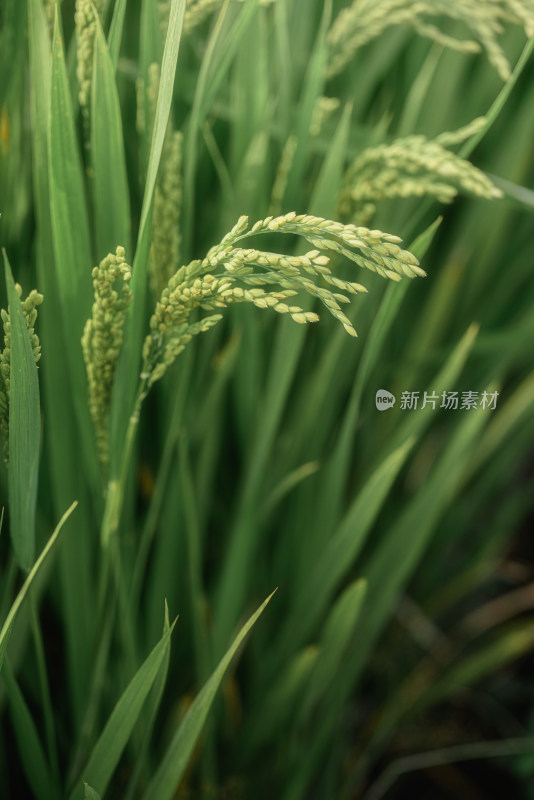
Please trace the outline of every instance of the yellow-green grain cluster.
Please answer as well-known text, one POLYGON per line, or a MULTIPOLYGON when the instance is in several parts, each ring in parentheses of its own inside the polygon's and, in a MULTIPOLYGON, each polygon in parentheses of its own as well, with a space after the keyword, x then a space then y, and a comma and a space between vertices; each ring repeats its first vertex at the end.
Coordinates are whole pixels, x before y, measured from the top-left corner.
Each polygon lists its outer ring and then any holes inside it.
POLYGON ((95 429, 98 450, 101 463, 105 466, 109 459, 109 436, 108 425, 113 383, 116 367, 123 340, 123 331, 126 312, 131 300, 131 294, 129 283, 131 276, 131 268, 125 261, 124 247, 117 247, 115 254, 108 254, 92 272, 94 293, 94 301, 91 318, 86 323, 82 340, 82 345, 88 381, 89 406, 95 429))
POLYGON ((378 203, 386 199, 430 195, 442 202, 451 202, 460 190, 478 196, 491 199, 502 196, 501 192, 483 172, 445 147, 463 141, 477 131, 484 123, 484 119, 480 118, 457 132, 445 133, 432 140, 420 135, 416 135, 400 138, 391 143, 365 149, 354 161, 347 171, 341 195, 339 214, 344 218, 354 217, 364 221, 371 219, 378 203))
POLYGON ((79 90, 79 102, 83 112, 87 115, 89 109, 91 85, 93 69, 94 40, 96 31, 96 22, 93 7, 100 17, 104 4, 103 0, 76 0, 75 11, 75 18, 77 53, 77 74, 79 90))
POLYGON ((510 76, 510 65, 498 41, 498 37, 503 31, 504 23, 512 23, 521 25, 529 37, 534 33, 534 5, 531 0, 417 0, 353 0, 352 4, 341 10, 334 22, 328 36, 330 50, 328 76, 331 77, 344 69, 359 48, 392 26, 406 25, 416 30, 416 32, 445 46, 465 52, 477 52, 484 48, 490 61, 505 81, 510 76), (473 39, 461 39, 445 33, 428 20, 441 16, 446 17, 461 24, 472 33, 473 39))
MULTIPOLYGON (((2 440, 5 461, 8 462, 9 454, 9 409, 10 375, 11 333, 10 316, 8 311, 2 309, 0 313, 2 318, 4 334, 4 347, 0 354, 0 436, 2 440)), ((37 308, 43 301, 43 295, 36 290, 32 290, 26 298, 22 300, 22 287, 17 283, 15 287, 21 303, 24 318, 30 340, 34 358, 36 363, 41 359, 41 348, 39 338, 35 332, 35 323, 38 315, 37 308)))
POLYGON ((150 322, 150 330, 143 347, 144 364, 142 376, 148 387, 158 380, 195 334, 208 330, 222 318, 220 313, 211 314, 192 323, 188 319, 196 308, 215 313, 230 304, 248 302, 261 309, 271 308, 279 313, 287 314, 296 322, 301 324, 318 321, 318 315, 288 301, 300 292, 317 298, 352 336, 356 335, 353 324, 341 309, 341 304, 349 302, 349 295, 368 291, 360 283, 341 279, 331 273, 329 258, 320 251, 330 250, 345 256, 361 266, 395 280, 404 275, 411 277, 425 274, 412 254, 398 247, 399 238, 379 231, 340 223, 309 215, 291 213, 258 221, 249 229, 247 217, 243 216, 221 242, 210 250, 203 261, 196 260, 178 270, 162 293, 150 322), (316 247, 300 257, 234 246, 241 240, 256 234, 273 232, 294 233, 302 236, 316 247), (318 284, 321 279, 327 287, 318 284))

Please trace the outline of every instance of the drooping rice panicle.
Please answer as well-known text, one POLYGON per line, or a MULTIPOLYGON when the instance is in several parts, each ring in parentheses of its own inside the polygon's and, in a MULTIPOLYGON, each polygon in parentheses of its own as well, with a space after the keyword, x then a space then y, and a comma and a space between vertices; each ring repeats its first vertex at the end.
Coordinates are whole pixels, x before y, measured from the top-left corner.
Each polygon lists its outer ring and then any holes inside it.
POLYGON ((330 30, 328 38, 330 49, 328 76, 332 77, 344 69, 360 47, 378 36, 389 27, 403 25, 413 28, 416 32, 445 46, 465 52, 478 52, 483 49, 503 80, 510 76, 510 65, 498 41, 498 37, 503 31, 503 25, 508 22, 521 25, 529 38, 534 32, 534 5, 531 0, 419 0, 415 2, 408 0, 356 0, 340 11, 330 30), (473 39, 467 40, 448 35, 428 20, 441 16, 446 17, 461 23, 471 32, 473 39))
POLYGON ((400 138, 390 143, 367 148, 353 161, 346 172, 340 198, 339 214, 346 219, 353 216, 364 221, 371 219, 378 203, 386 199, 430 195, 442 202, 451 202, 460 191, 489 199, 501 197, 502 193, 482 171, 446 148, 466 140, 484 124, 484 118, 479 118, 456 132, 444 133, 432 140, 420 135, 416 135, 400 138))
POLYGON ((249 229, 247 217, 243 216, 219 244, 212 248, 203 260, 196 260, 178 270, 162 293, 150 322, 150 330, 143 347, 144 364, 142 378, 149 386, 158 380, 194 335, 206 331, 222 319, 221 313, 211 313, 195 322, 189 322, 190 313, 197 308, 210 312, 216 312, 230 304, 248 302, 262 309, 271 308, 279 313, 288 314, 297 323, 316 322, 319 318, 316 313, 304 311, 302 307, 286 301, 300 292, 317 298, 353 337, 357 335, 352 323, 341 309, 341 304, 349 302, 349 295, 368 291, 361 284, 334 276, 329 266, 330 260, 322 251, 333 251, 345 256, 359 265, 390 279, 399 280, 403 276, 413 277, 425 275, 414 255, 398 247, 399 237, 353 225, 347 225, 318 217, 291 213, 258 221, 249 229), (246 249, 234 246, 240 241, 253 235, 274 232, 292 233, 302 236, 316 248, 301 256, 291 256, 254 249, 246 249), (328 286, 318 285, 321 280, 328 286))

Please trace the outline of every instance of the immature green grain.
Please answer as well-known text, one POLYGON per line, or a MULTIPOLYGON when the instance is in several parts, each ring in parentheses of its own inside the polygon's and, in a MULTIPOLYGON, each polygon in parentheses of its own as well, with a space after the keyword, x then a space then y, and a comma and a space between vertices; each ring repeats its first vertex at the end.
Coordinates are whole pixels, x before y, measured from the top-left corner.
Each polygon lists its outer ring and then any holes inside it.
POLYGON ((230 304, 248 302, 262 309, 271 308, 281 314, 287 314, 296 322, 302 324, 319 320, 317 313, 304 311, 300 306, 286 301, 300 292, 317 298, 353 337, 357 332, 339 304, 349 303, 349 295, 368 291, 361 284, 332 275, 329 259, 321 250, 332 250, 347 257, 359 265, 395 280, 404 275, 413 277, 425 274, 414 255, 398 247, 399 238, 379 231, 340 223, 309 215, 291 213, 258 221, 249 230, 247 217, 243 216, 221 242, 210 250, 202 261, 196 260, 178 270, 162 293, 150 321, 150 331, 143 345, 144 366, 141 378, 148 388, 158 380, 194 335, 209 329, 223 317, 220 313, 214 313, 190 323, 190 315, 195 309, 216 312, 230 304), (240 240, 259 233, 270 233, 276 231, 301 235, 317 248, 301 256, 292 256, 235 246, 240 240), (322 280, 327 286, 318 285, 322 280))
POLYGON ((75 11, 75 20, 77 51, 77 74, 79 89, 79 103, 85 116, 89 113, 90 94, 93 68, 94 41, 96 30, 96 23, 94 9, 100 17, 104 7, 104 0, 76 0, 75 11))
POLYGON ((353 0, 351 5, 342 9, 333 24, 328 37, 330 49, 328 76, 332 77, 344 69, 359 48, 382 33, 386 29, 393 26, 405 25, 415 29, 417 33, 449 47, 466 52, 477 52, 484 48, 490 61, 505 81, 510 76, 510 65, 498 41, 498 36, 503 32, 503 24, 508 22, 521 25, 529 37, 534 33, 534 5, 531 0, 417 0, 353 0), (441 29, 430 23, 427 18, 444 16, 461 23, 473 34, 473 40, 466 40, 447 35, 441 29))
MULTIPOLYGON (((0 435, 4 451, 4 457, 7 465, 9 457, 9 405, 10 383, 10 363, 11 341, 10 316, 8 311, 2 309, 0 313, 2 319, 4 332, 4 347, 0 354, 0 435)), ((34 358, 36 365, 41 357, 41 348, 39 338, 35 332, 35 323, 38 315, 37 308, 43 301, 43 295, 33 289, 26 298, 22 301, 22 288, 18 283, 14 286, 20 299, 24 318, 31 344, 34 358)))
POLYGON ((430 195, 435 197, 441 202, 451 202, 461 191, 489 199, 501 197, 502 193, 481 170, 444 147, 462 142, 478 130, 484 123, 484 119, 480 118, 456 132, 444 133, 432 140, 420 135, 415 135, 397 139, 391 143, 365 149, 353 162, 347 170, 340 198, 339 214, 343 218, 355 217, 367 221, 372 217, 379 202, 390 198, 430 195))
POLYGON ((82 339, 82 345, 88 381, 89 406, 94 425, 98 451, 101 462, 104 468, 109 460, 109 432, 108 427, 111 396, 116 367, 123 340, 123 330, 126 311, 131 301, 131 294, 129 283, 131 276, 131 268, 125 261, 124 247, 117 247, 115 254, 108 254, 93 271, 94 303, 92 309, 92 316, 86 323, 82 339))

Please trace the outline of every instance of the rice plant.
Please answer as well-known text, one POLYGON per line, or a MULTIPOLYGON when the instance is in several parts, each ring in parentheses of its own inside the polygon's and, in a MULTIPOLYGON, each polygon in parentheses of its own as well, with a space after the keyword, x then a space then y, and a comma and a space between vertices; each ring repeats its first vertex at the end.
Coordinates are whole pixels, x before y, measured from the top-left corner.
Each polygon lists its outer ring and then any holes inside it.
POLYGON ((534 707, 530 678, 534 641, 532 562, 528 533, 533 514, 534 290, 530 276, 534 114, 532 76, 534 9, 530 0, 427 1, 376 0, 3 0, 0 9, 0 234, 5 277, 0 354, 1 529, 0 550, 0 796, 10 798, 313 800, 493 797, 533 798, 534 707))

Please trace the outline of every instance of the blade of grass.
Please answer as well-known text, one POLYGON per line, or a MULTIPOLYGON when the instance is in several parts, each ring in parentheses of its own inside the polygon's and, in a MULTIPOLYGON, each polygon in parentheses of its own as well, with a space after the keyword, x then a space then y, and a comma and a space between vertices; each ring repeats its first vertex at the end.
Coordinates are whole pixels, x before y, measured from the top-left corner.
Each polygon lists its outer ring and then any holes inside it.
MULTIPOLYGON (((469 327, 449 357, 442 369, 430 381, 427 388, 428 393, 435 392, 439 395, 444 391, 449 390, 460 374, 469 356, 477 337, 479 328, 477 324, 473 323, 469 327)), ((431 403, 423 409, 419 409, 416 414, 411 414, 398 426, 389 438, 384 450, 389 451, 391 447, 398 447, 400 443, 410 436, 420 437, 431 421, 431 417, 434 412, 431 403)), ((387 416, 391 418, 399 409, 394 409, 392 414, 387 416)))
POLYGON ((280 634, 280 653, 288 652, 301 646, 317 625, 336 589, 347 573, 353 566, 380 511, 394 482, 413 448, 416 439, 411 438, 389 455, 371 476, 354 499, 335 533, 327 544, 297 595, 294 607, 287 616, 287 620, 280 634))
MULTIPOLYGON (((259 525, 255 523, 257 496, 262 487, 265 470, 300 356, 305 343, 306 333, 304 326, 296 328, 286 320, 281 320, 278 325, 267 385, 260 415, 262 422, 250 448, 250 455, 236 523, 218 587, 218 599, 216 603, 215 653, 222 652, 246 592, 248 567, 259 539, 259 525)), ((336 200, 336 188, 330 177, 340 173, 346 147, 351 108, 346 106, 334 138, 335 146, 324 161, 311 200, 311 211, 316 214, 318 209, 327 214, 334 211, 336 200)))
POLYGON ((351 583, 342 593, 332 608, 325 623, 319 646, 319 654, 312 671, 302 703, 297 712, 297 725, 307 725, 314 707, 322 697, 326 696, 339 670, 342 659, 359 619, 367 589, 367 581, 362 578, 351 583))
POLYGON ((310 744, 309 759, 296 769, 284 800, 294 800, 303 796, 313 772, 339 721, 339 716, 351 692, 359 681, 372 648, 391 613, 394 604, 420 560, 444 509, 451 503, 461 484, 461 465, 468 460, 471 449, 488 417, 488 412, 478 409, 469 412, 461 422, 426 483, 408 506, 395 524, 388 530, 385 538, 375 550, 362 570, 368 582, 368 591, 360 619, 358 642, 348 655, 342 670, 338 675, 333 696, 323 703, 318 713, 323 722, 310 744))
MULTIPOLYGON (((369 742, 366 769, 371 761, 376 761, 398 729, 431 708, 446 701, 457 693, 474 686, 527 653, 532 649, 534 632, 532 622, 524 624, 518 623, 504 627, 494 634, 484 639, 483 643, 468 647, 466 653, 460 652, 453 646, 447 654, 445 664, 443 652, 439 664, 425 657, 403 683, 397 687, 397 694, 383 709, 379 725, 375 729, 369 742)), ((361 764, 355 766, 354 777, 361 772, 361 764)))
POLYGON ((188 568, 187 572, 190 586, 190 601, 193 619, 192 624, 193 628, 194 656, 197 678, 201 683, 207 679, 210 661, 206 623, 206 599, 202 571, 202 545, 199 524, 198 504, 191 470, 191 466, 187 440, 183 436, 179 448, 179 455, 181 486, 181 494, 185 520, 187 549, 188 568))
POLYGON ((365 794, 362 800, 381 800, 395 783, 398 778, 407 773, 420 770, 426 770, 441 766, 470 760, 493 759, 525 753, 531 755, 534 743, 531 737, 499 741, 462 744, 425 753, 420 753, 393 760, 365 794))
POLYGON ((1 670, 8 639, 18 611, 23 602, 34 579, 44 561, 55 543, 64 524, 78 504, 74 502, 62 517, 39 557, 33 566, 10 609, 7 617, 0 631, 0 670, 1 670))
POLYGON ((17 746, 26 777, 36 800, 52 800, 59 799, 60 795, 58 786, 53 781, 36 727, 23 695, 13 675, 9 664, 5 661, 3 673, 17 746))
POLYGON ((175 793, 186 768, 193 750, 201 732, 218 688, 231 661, 246 635, 255 623, 271 598, 272 593, 262 604, 242 628, 212 675, 194 700, 177 730, 143 797, 147 800, 171 800, 175 793))
MULTIPOLYGON (((162 664, 170 646, 170 639, 175 623, 167 630, 132 679, 119 700, 107 722, 93 750, 82 775, 100 794, 104 794, 138 718, 144 703, 157 677, 162 664)), ((81 797, 81 787, 74 789, 70 796, 71 800, 81 797)))
POLYGON ((16 291, 8 258, 4 249, 3 253, 10 319, 10 384, 9 407, 9 437, 10 459, 8 474, 8 484, 11 539, 16 557, 21 568, 28 572, 34 560, 35 546, 35 523, 40 445, 40 400, 36 365, 20 299, 16 291))
POLYGON ((29 598, 32 631, 39 678, 39 683, 44 720, 48 758, 51 770, 55 783, 59 785, 60 779, 55 722, 46 661, 45 650, 42 631, 39 619, 36 593, 31 590, 29 598))
POLYGON ((166 438, 153 492, 143 528, 133 570, 131 589, 131 601, 134 617, 138 612, 142 584, 145 574, 151 546, 155 535, 166 491, 169 484, 169 476, 175 452, 177 448, 187 394, 192 370, 194 348, 188 348, 183 355, 181 379, 178 387, 174 393, 174 402, 168 429, 170 433, 166 438))
POLYGON ((309 678, 319 654, 318 646, 310 645, 296 654, 288 665, 277 674, 276 678, 265 697, 260 697, 258 706, 251 710, 251 719, 261 719, 261 724, 254 726, 251 731, 249 736, 243 739, 243 751, 246 757, 252 755, 259 750, 275 737, 278 731, 283 730, 295 712, 295 708, 308 684, 309 678))
POLYGON ((46 298, 40 317, 41 340, 46 366, 42 373, 44 410, 44 450, 47 461, 46 477, 49 481, 55 515, 59 515, 77 497, 83 510, 77 520, 76 535, 68 536, 59 553, 62 592, 68 600, 63 604, 69 687, 75 721, 81 719, 82 698, 88 683, 89 659, 93 637, 93 616, 91 612, 91 557, 92 521, 88 506, 88 488, 84 469, 66 469, 65 465, 80 464, 80 458, 75 413, 71 399, 72 389, 65 363, 65 338, 59 321, 62 317, 59 291, 54 268, 54 253, 51 222, 48 153, 48 136, 51 76, 51 45, 45 14, 40 0, 28 0, 28 22, 30 65, 30 99, 34 192, 37 233, 36 249, 37 285, 46 298))
POLYGON ((140 371, 140 358, 144 328, 144 315, 147 267, 150 243, 151 214, 156 180, 171 107, 178 55, 185 9, 185 0, 172 0, 164 52, 151 147, 136 250, 133 266, 131 286, 133 298, 126 320, 124 336, 124 345, 118 363, 111 410, 112 452, 111 474, 117 477, 121 465, 122 453, 130 414, 133 409, 140 371))
MULTIPOLYGON (((345 484, 344 476, 349 475, 349 466, 360 409, 363 391, 372 372, 378 363, 386 342, 388 334, 398 313, 409 287, 408 281, 403 281, 400 285, 396 284, 388 285, 366 340, 355 380, 336 446, 322 478, 322 502, 319 506, 319 519, 317 525, 318 529, 328 531, 331 520, 337 520, 339 516, 345 484)), ((443 218, 438 218, 413 242, 410 249, 418 259, 422 259, 430 246, 443 218)))
POLYGON ((86 397, 86 382, 81 340, 85 320, 90 316, 92 291, 91 281, 92 259, 83 174, 77 142, 63 50, 63 42, 59 24, 58 6, 56 6, 52 61, 48 156, 50 188, 50 208, 57 279, 66 355, 72 383, 71 395, 74 402, 89 478, 96 491, 100 489, 97 459, 93 433, 86 397))
POLYGON ((131 258, 131 242, 129 194, 125 157, 121 112, 112 62, 98 16, 94 11, 96 27, 94 50, 94 67, 91 97, 92 101, 91 126, 91 150, 94 188, 93 195, 97 258, 97 263, 110 252, 114 253, 117 245, 125 246, 127 260, 131 258))
POLYGON ((184 250, 187 258, 190 252, 193 235, 193 226, 195 199, 195 179, 197 164, 197 146, 202 127, 216 94, 234 56, 240 41, 257 8, 258 0, 250 0, 240 12, 237 22, 232 27, 225 24, 230 0, 225 0, 206 47, 199 74, 188 126, 185 151, 183 224, 184 250), (230 33, 224 36, 229 27, 230 33))
POLYGON ((314 46, 305 75, 304 83, 298 108, 298 113, 295 132, 298 142, 288 177, 287 188, 284 199, 286 207, 290 209, 296 208, 306 166, 309 157, 310 129, 317 100, 323 91, 328 53, 327 36, 332 16, 332 0, 325 0, 323 7, 323 11, 319 28, 314 46))
POLYGON ((108 44, 109 52, 114 72, 116 72, 122 40, 125 14, 127 6, 127 0, 116 0, 114 7, 113 15, 108 36, 108 44))
POLYGON ((484 137, 501 112, 526 65, 534 49, 534 37, 530 37, 524 47, 520 57, 511 75, 503 87, 492 105, 486 115, 486 121, 483 127, 466 142, 459 151, 459 156, 467 160, 476 147, 484 137))
POLYGON ((327 152, 317 179, 315 183, 310 205, 310 213, 327 218, 334 218, 339 197, 339 188, 342 182, 343 171, 350 135, 350 127, 353 105, 350 101, 344 107, 340 120, 332 138, 330 147, 327 152))
POLYGON ((526 623, 516 624, 492 637, 491 641, 482 645, 474 652, 457 661, 451 669, 443 673, 425 695, 422 704, 424 708, 442 701, 454 693, 466 687, 474 685, 512 661, 532 651, 534 644, 534 626, 531 621, 526 623))
POLYGON ((86 783, 84 783, 84 800, 101 800, 100 795, 86 783))
MULTIPOLYGON (((151 696, 148 702, 148 718, 144 726, 143 738, 141 746, 137 754, 135 766, 124 800, 132 800, 136 795, 137 788, 144 768, 155 723, 160 707, 167 679, 171 652, 170 645, 166 651, 163 661, 160 667, 151 692, 151 696)), ((170 630, 169 617, 167 604, 165 601, 165 616, 163 634, 164 635, 170 630)))

